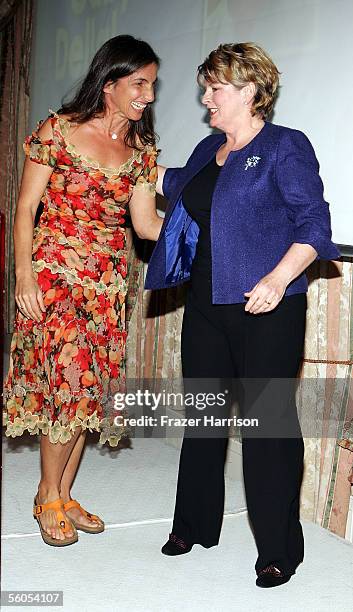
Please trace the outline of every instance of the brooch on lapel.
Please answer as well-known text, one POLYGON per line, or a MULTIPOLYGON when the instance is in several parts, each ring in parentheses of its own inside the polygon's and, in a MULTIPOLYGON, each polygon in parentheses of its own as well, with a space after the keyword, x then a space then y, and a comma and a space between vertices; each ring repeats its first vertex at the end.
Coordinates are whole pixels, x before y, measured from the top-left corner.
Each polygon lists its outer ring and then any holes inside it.
POLYGON ((261 157, 257 156, 253 156, 247 158, 245 166, 245 170, 246 170, 251 167, 255 167, 261 159, 261 157))

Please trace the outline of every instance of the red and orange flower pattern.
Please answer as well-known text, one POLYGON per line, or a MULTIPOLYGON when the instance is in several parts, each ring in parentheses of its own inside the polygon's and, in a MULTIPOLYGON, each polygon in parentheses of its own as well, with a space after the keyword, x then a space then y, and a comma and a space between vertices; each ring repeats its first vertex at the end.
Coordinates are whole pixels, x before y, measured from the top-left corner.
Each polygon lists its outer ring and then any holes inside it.
POLYGON ((51 140, 42 140, 36 131, 24 141, 25 153, 35 162, 51 166, 53 171, 42 198, 44 208, 34 233, 33 244, 33 272, 42 291, 46 310, 40 323, 27 318, 17 311, 11 347, 9 372, 5 382, 5 415, 6 435, 14 437, 24 432, 49 434, 50 441, 64 443, 71 438, 77 426, 100 432, 100 442, 116 446, 126 430, 112 425, 112 405, 108 400, 113 393, 124 388, 126 331, 125 305, 128 288, 126 236, 123 217, 134 189, 142 188, 154 193, 157 175, 156 150, 152 147, 134 151, 129 160, 117 169, 102 168, 99 164, 81 155, 67 142, 68 120, 53 113, 51 117, 53 136, 51 140))

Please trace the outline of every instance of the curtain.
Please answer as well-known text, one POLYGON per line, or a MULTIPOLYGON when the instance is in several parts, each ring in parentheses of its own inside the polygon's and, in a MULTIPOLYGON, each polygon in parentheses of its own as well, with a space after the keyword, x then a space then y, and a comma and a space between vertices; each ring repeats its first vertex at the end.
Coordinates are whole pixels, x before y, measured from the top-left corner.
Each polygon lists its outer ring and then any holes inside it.
POLYGON ((306 381, 317 381, 317 386, 305 383, 298 397, 298 412, 302 416, 310 412, 312 421, 316 416, 318 429, 321 428, 321 436, 304 438, 305 444, 305 469, 301 500, 301 516, 319 524, 340 536, 345 536, 350 494, 353 481, 353 383, 352 367, 353 357, 353 259, 347 258, 341 263, 321 261, 314 262, 308 271, 309 283, 307 321, 304 360, 301 376, 306 381))
MULTIPOLYGON (((130 308, 131 315, 127 345, 127 378, 139 384, 143 384, 143 380, 153 382, 156 392, 159 386, 168 384, 174 391, 181 380, 181 368, 180 349, 181 327, 186 293, 186 289, 184 285, 172 289, 156 291, 145 291, 143 287, 144 279, 143 269, 141 269, 138 282, 135 286, 132 296, 134 309, 130 308)), ((136 258, 133 269, 137 270, 136 258)), ((143 257, 146 261, 146 251, 143 257)))
POLYGON ((27 126, 29 103, 29 73, 32 30, 33 0, 2 0, 0 7, 0 156, 1 160, 0 171, 0 210, 4 213, 6 226, 4 285, 5 290, 4 301, 4 316, 6 324, 7 332, 11 331, 15 311, 14 294, 13 245, 12 232, 15 209, 24 158, 22 147, 22 143, 27 132, 27 126))

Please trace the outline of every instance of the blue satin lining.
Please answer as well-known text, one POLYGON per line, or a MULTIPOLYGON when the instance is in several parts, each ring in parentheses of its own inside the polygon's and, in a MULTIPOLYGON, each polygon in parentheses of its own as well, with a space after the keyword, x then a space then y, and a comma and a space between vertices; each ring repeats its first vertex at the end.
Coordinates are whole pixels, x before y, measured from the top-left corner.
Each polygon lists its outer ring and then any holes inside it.
POLYGON ((187 280, 190 276, 192 262, 195 256, 197 241, 199 233, 199 228, 196 222, 189 216, 184 207, 182 201, 182 197, 180 197, 176 204, 168 222, 165 232, 166 254, 166 282, 173 284, 182 281, 187 280))

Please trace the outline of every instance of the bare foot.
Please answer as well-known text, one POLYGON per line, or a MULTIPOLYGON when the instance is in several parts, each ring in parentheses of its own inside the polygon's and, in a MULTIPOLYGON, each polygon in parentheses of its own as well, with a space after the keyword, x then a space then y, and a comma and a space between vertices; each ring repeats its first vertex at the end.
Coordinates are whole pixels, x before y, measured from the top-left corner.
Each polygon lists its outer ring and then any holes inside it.
MULTIPOLYGON (((64 533, 58 524, 57 515, 54 510, 47 510, 45 511, 37 517, 41 524, 45 532, 53 538, 60 540, 64 540, 72 537, 74 534, 71 521, 62 508, 62 510, 65 520, 70 528, 67 532, 64 533)), ((46 490, 39 486, 36 498, 36 505, 45 504, 57 500, 60 496, 58 490, 46 490)))

